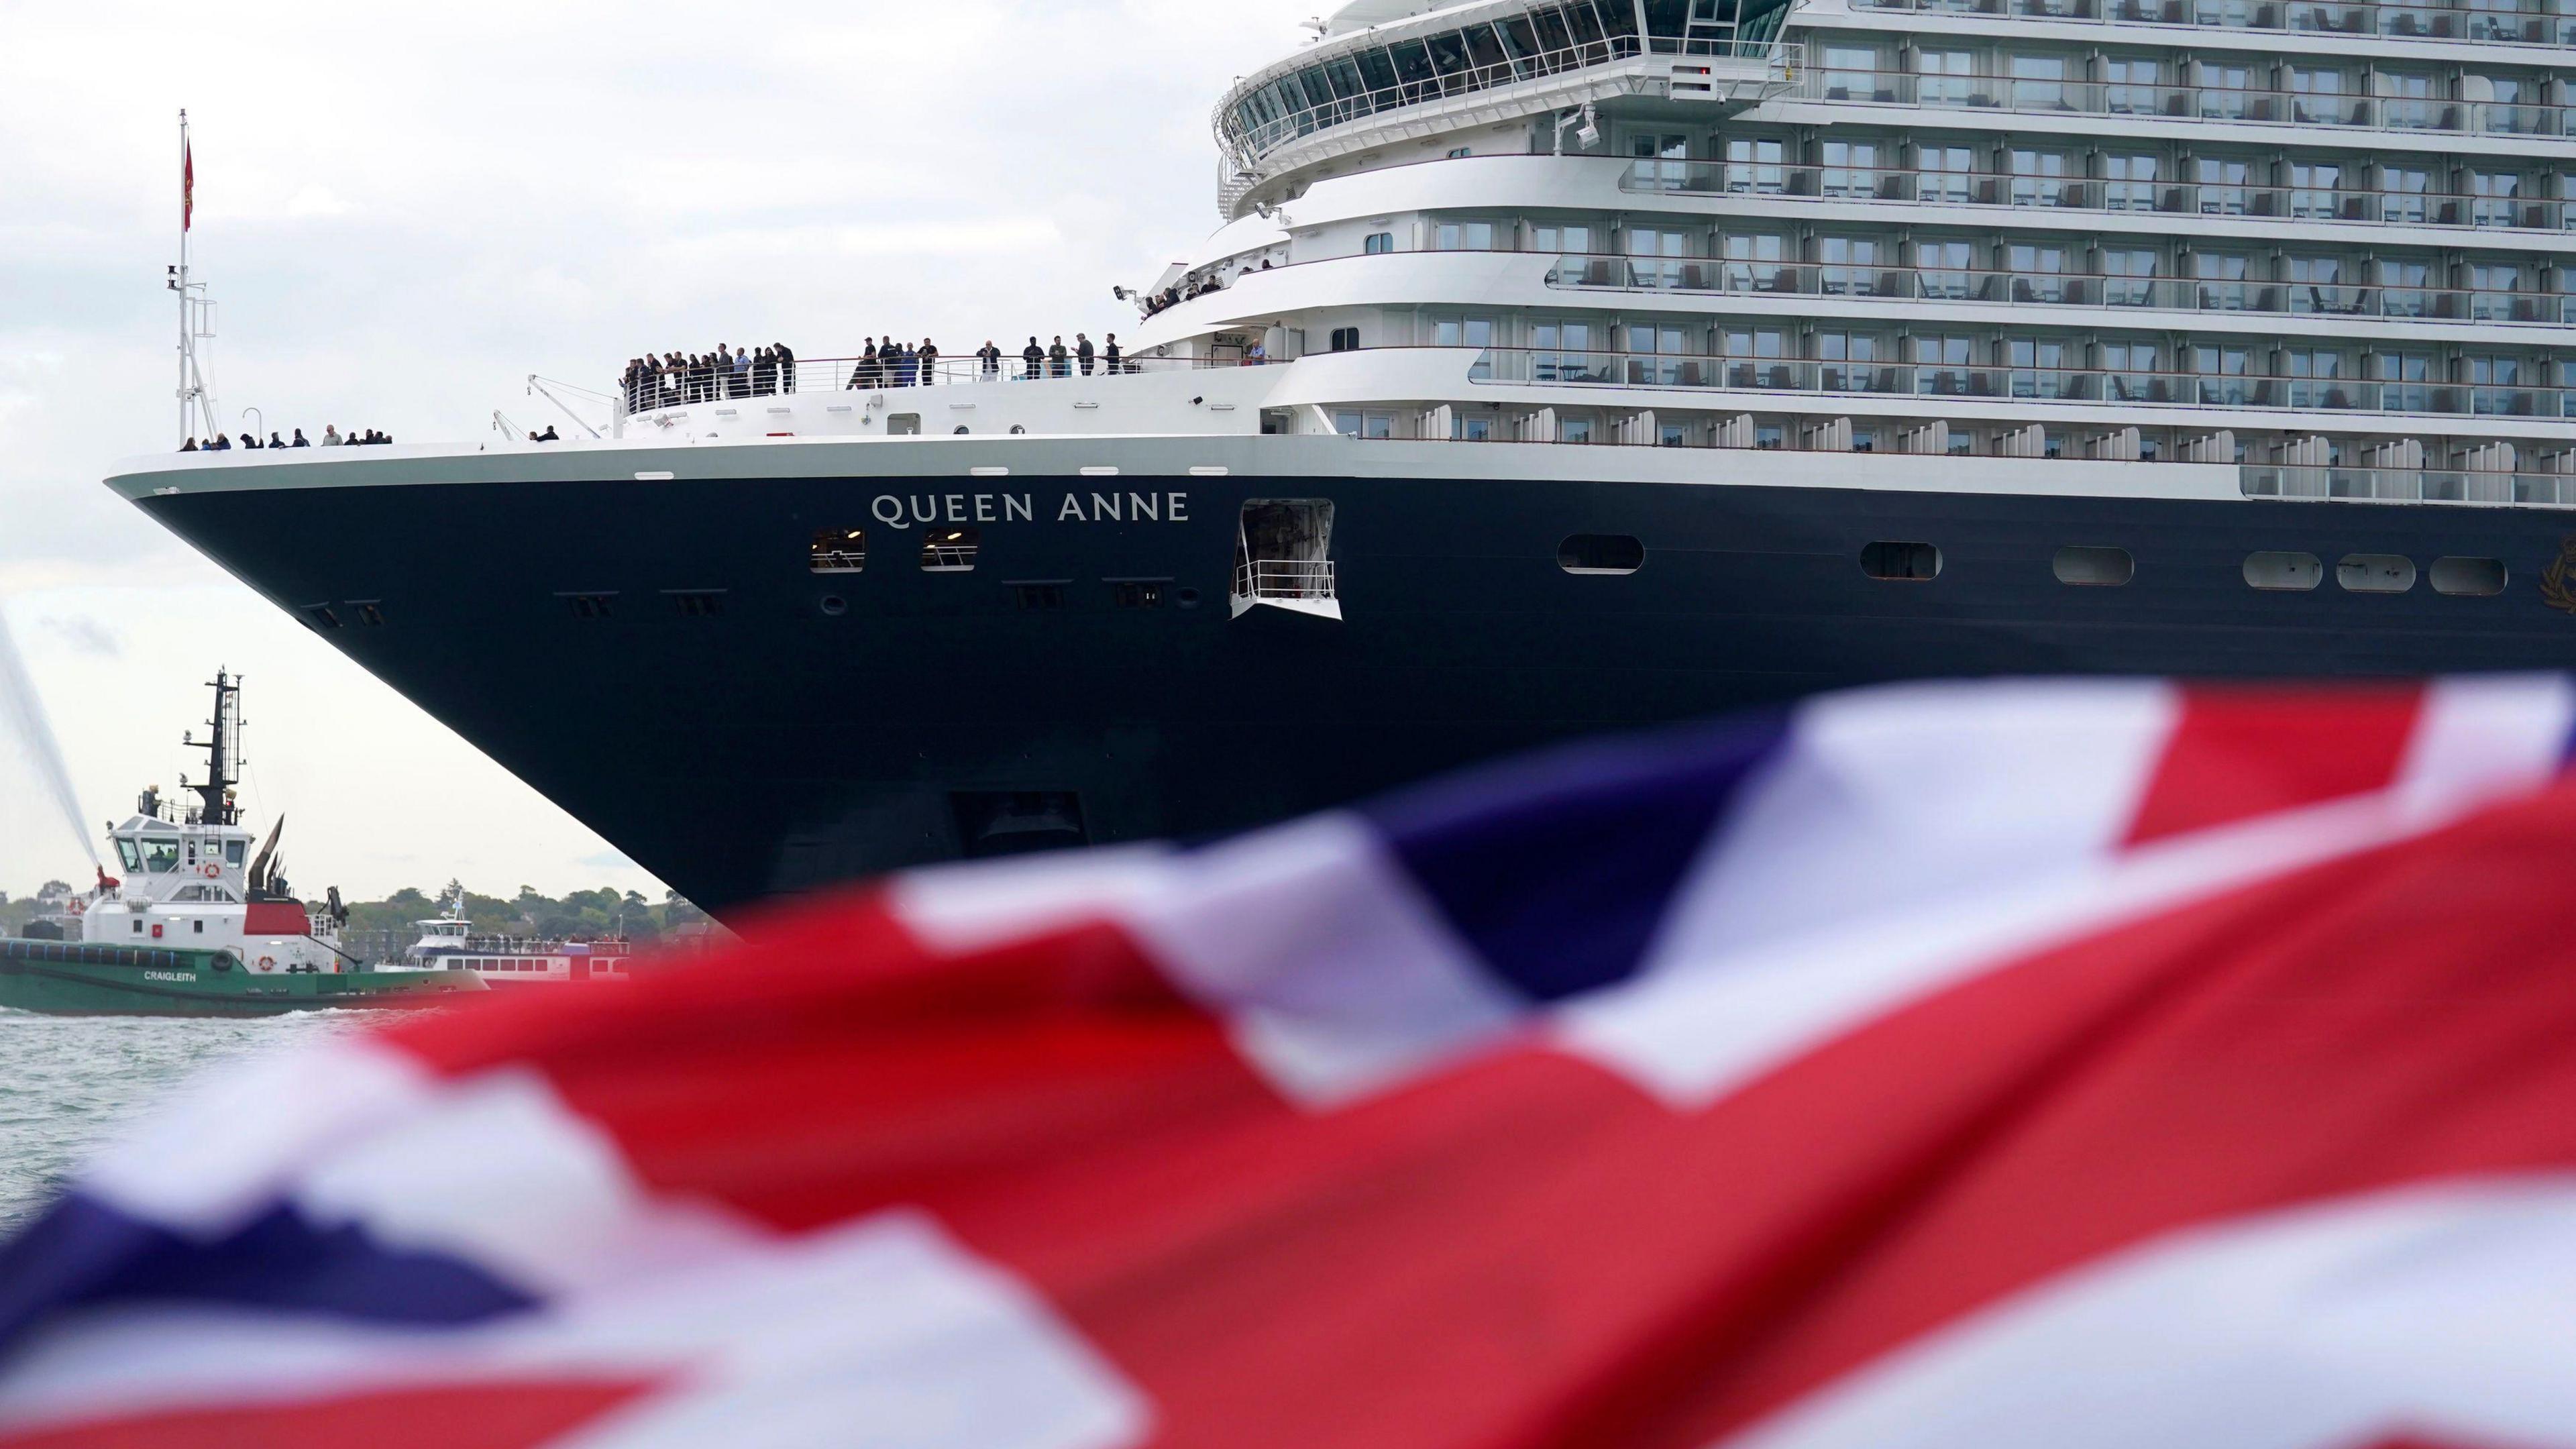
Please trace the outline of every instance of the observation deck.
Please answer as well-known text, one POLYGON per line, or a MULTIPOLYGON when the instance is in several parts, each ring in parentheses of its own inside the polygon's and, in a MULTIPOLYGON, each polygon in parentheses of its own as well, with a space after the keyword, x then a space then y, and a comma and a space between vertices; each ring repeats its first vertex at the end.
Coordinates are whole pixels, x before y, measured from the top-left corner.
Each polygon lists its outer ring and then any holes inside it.
POLYGON ((1485 0, 1325 38, 1317 47, 1238 82, 1215 109, 1214 130, 1225 157, 1219 211, 1229 222, 1245 214, 1265 184, 1309 165, 1403 139, 1433 138, 1478 125, 1555 115, 1559 133, 1578 125, 1595 135, 1599 105, 1638 96, 1707 107, 1715 119, 1788 92, 1797 84, 1800 51, 1779 38, 1795 0, 1651 0, 1641 8, 1611 0, 1485 0))

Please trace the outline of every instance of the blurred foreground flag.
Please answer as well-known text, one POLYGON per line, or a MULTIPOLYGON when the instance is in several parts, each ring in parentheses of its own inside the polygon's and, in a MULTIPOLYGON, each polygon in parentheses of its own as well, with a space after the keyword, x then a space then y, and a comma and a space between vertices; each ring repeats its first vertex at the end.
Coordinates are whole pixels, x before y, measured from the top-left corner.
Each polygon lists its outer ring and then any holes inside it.
POLYGON ((2576 1445, 2576 786, 2559 783, 2576 717, 2567 681, 2514 678, 2363 693, 2202 693, 2146 683, 1915 688, 1827 699, 1777 717, 1559 754, 1195 851, 1133 849, 922 874, 770 924, 737 952, 627 993, 463 1011, 271 1062, 183 1095, 0 1256, 0 1444, 410 1449, 889 1446, 899 1449, 1625 1449, 1701 1449, 2539 1449, 2576 1445))

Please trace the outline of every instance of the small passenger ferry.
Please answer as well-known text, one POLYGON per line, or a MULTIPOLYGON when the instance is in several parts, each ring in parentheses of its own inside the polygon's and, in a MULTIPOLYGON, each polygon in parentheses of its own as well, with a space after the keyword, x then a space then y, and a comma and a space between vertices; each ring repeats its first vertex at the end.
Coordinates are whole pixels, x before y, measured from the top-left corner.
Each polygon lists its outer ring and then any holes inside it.
POLYGON ((505 988, 629 981, 633 949, 623 937, 610 937, 596 942, 473 934, 461 889, 443 917, 417 922, 421 934, 406 953, 402 965, 407 970, 475 974, 492 987, 505 988))

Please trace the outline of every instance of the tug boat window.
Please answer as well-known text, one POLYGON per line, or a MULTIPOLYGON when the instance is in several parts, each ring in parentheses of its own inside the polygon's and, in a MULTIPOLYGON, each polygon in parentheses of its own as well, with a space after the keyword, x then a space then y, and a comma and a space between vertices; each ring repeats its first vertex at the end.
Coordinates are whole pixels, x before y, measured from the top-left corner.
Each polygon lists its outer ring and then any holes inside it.
POLYGON ((142 854, 139 846, 134 840, 120 837, 115 841, 125 871, 130 874, 140 872, 144 869, 142 854))
POLYGON ((1943 563, 1941 552, 1936 546, 1927 543, 1892 541, 1879 541, 1865 545, 1861 555, 1861 567, 1871 578, 1890 581, 1932 581, 1941 574, 1943 563))
POLYGON ((2079 587, 2122 587, 2132 582, 2135 572, 2134 558, 2127 550, 2114 547, 2069 546, 2057 550, 2053 564, 2055 576, 2061 583, 2079 587))
POLYGON ((921 553, 921 569, 926 572, 968 572, 975 568, 980 542, 979 530, 972 528, 933 529, 925 537, 921 553))
POLYGON ((225 860, 228 865, 238 868, 244 865, 247 851, 247 842, 242 840, 234 840, 226 843, 225 850, 225 860))
POLYGON ((2347 556, 2338 563, 2337 578, 2339 585, 2348 592, 2384 594, 2402 594, 2412 591, 2418 580, 2417 566, 2409 559, 2401 556, 2372 554, 2355 554, 2347 556))
POLYGON ((1330 559, 1335 506, 1331 500, 1255 500, 1246 501, 1240 514, 1232 593, 1232 614, 1238 618, 1257 606, 1267 605, 1332 619, 1341 618, 1335 563, 1330 559))
POLYGON ((810 547, 810 571, 817 574, 859 573, 864 570, 866 559, 866 532, 862 529, 823 529, 814 535, 810 547))
POLYGON ((2243 570, 2246 583, 2255 590, 2311 592, 2319 587, 2323 578, 2321 562, 2315 555, 2298 552, 2259 552, 2248 556, 2243 570))
POLYGON ((151 874, 167 874, 177 870, 180 856, 180 843, 177 839, 147 838, 143 841, 144 869, 151 874))
POLYGON ((1577 535, 1566 538, 1560 545, 1557 561, 1564 572, 1575 575, 1627 575, 1636 573, 1642 568, 1646 555, 1642 542, 1635 537, 1622 535, 1577 535))
POLYGON ((2503 594, 2509 581, 2509 571, 2502 561, 2489 558, 2447 557, 2436 560, 2430 570, 2430 580, 2437 594, 2459 597, 2489 597, 2503 594))

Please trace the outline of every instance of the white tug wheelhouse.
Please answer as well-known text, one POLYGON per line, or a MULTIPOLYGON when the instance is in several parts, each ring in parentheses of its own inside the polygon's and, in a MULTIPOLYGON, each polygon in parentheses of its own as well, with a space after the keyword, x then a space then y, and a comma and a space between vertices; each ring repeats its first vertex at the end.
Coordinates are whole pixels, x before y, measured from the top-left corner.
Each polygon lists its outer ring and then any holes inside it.
POLYGON ((208 740, 186 739, 187 747, 208 751, 207 781, 182 790, 197 797, 192 804, 165 798, 156 786, 143 792, 134 814, 106 829, 122 877, 102 873, 97 887, 75 904, 81 942, 106 946, 209 951, 230 954, 248 974, 337 974, 359 970, 363 964, 341 950, 337 891, 325 911, 311 911, 291 894, 277 850, 282 820, 263 841, 243 822, 234 796, 240 773, 239 681, 221 672, 213 682, 217 703, 208 740))

